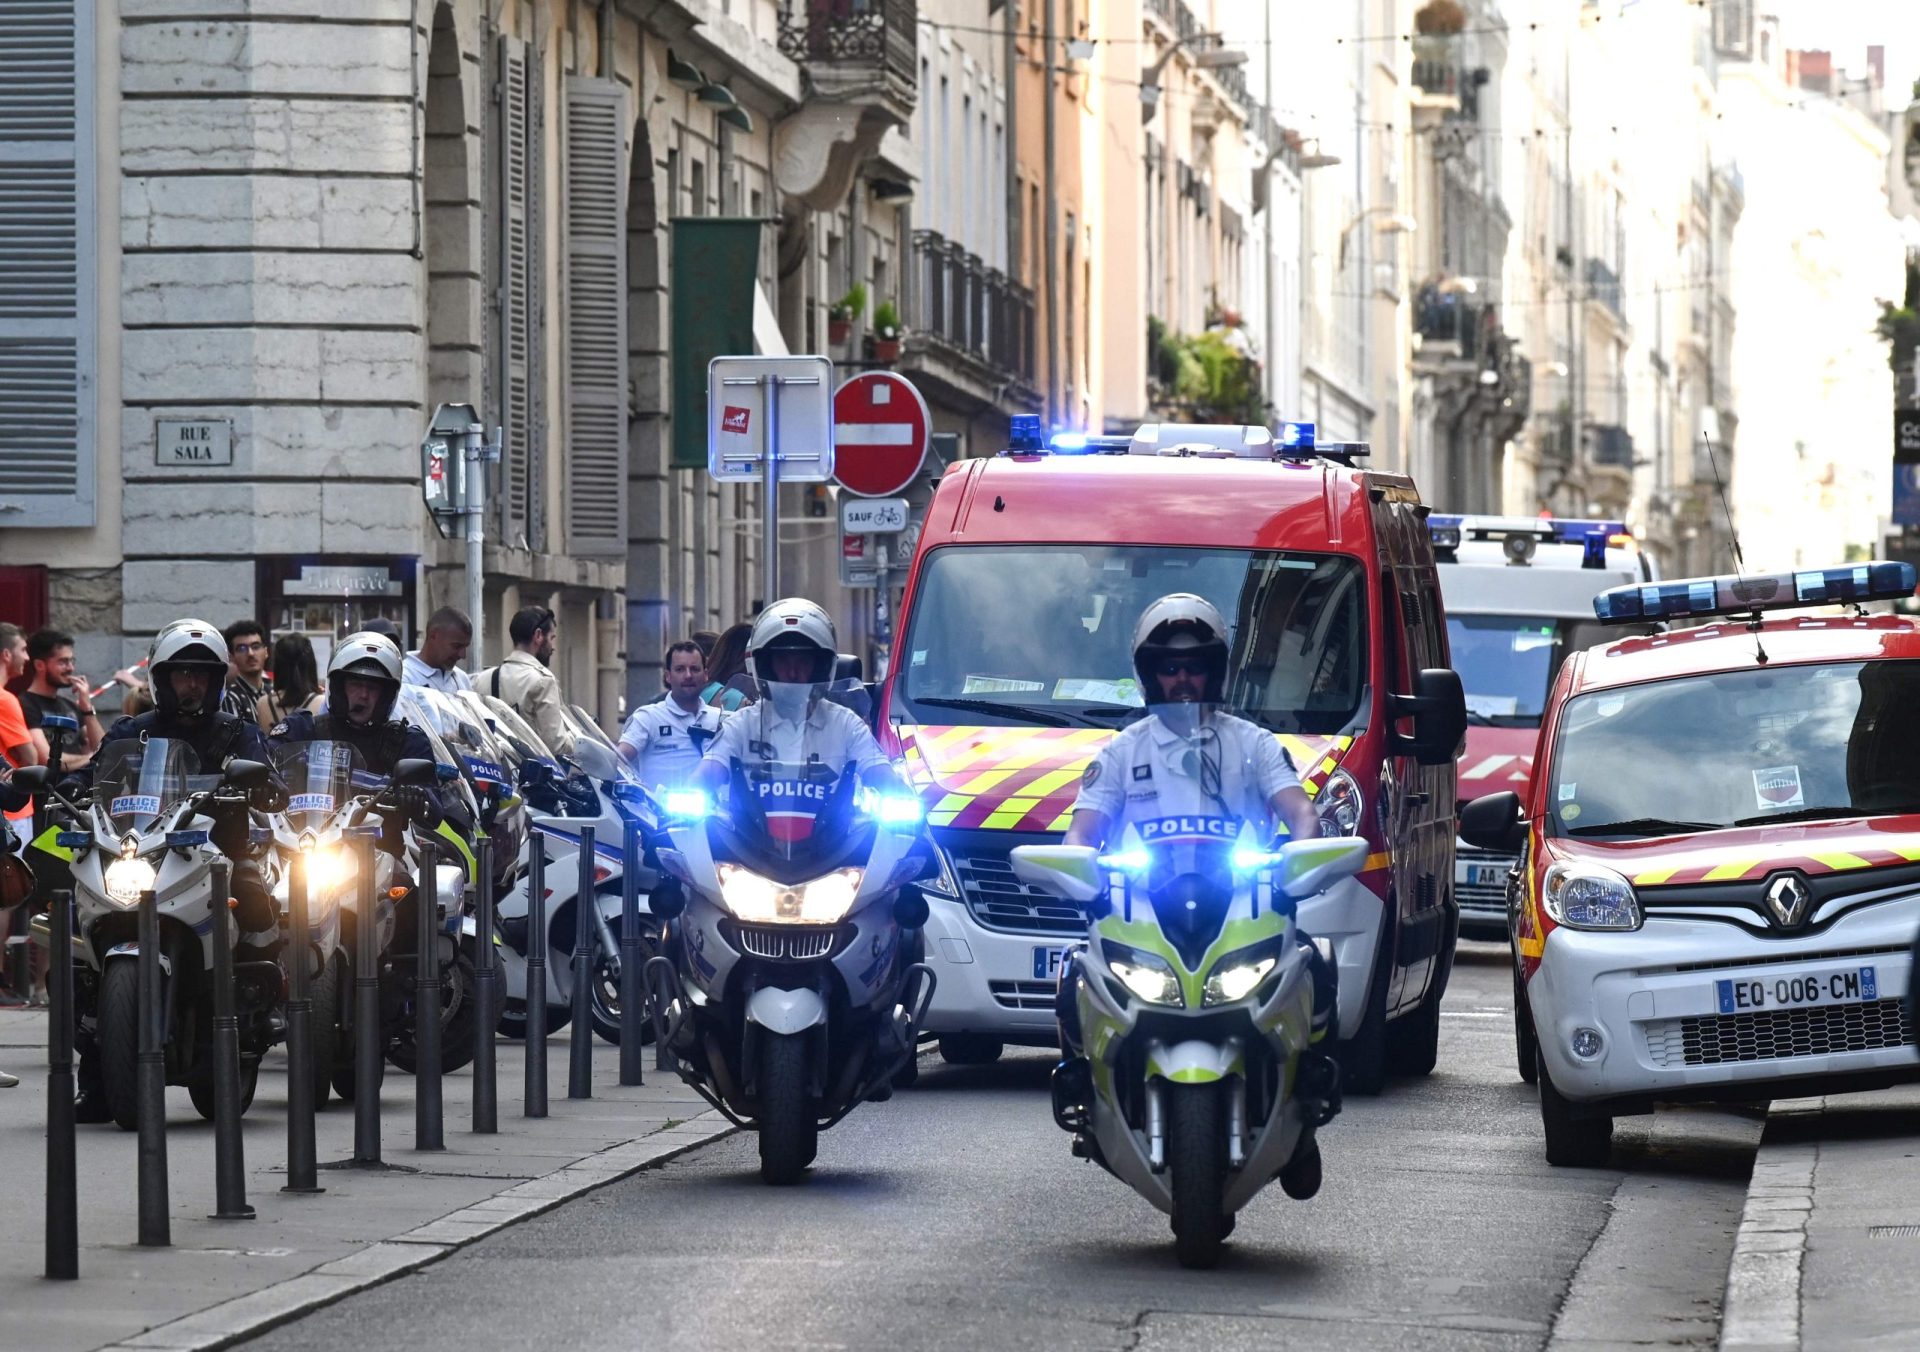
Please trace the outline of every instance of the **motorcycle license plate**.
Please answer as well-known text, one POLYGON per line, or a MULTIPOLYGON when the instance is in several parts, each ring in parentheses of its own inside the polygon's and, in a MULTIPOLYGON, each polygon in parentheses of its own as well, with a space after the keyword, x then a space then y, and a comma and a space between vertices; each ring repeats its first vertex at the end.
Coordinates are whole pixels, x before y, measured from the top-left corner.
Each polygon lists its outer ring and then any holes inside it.
POLYGON ((1063 958, 1070 949, 1063 946, 1035 946, 1032 952, 1033 962, 1033 978, 1038 981, 1057 980, 1063 958))
POLYGON ((1829 969, 1768 977, 1720 979, 1715 982, 1717 1008, 1722 1015, 1764 1010, 1858 1003, 1879 999, 1876 970, 1872 965, 1829 969))

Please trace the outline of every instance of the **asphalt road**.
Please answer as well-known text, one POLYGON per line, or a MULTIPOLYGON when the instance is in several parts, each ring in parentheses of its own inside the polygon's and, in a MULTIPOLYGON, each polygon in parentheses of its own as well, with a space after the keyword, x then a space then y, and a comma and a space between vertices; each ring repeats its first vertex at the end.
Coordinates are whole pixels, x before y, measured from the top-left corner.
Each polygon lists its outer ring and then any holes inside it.
POLYGON ((959 1069, 928 1059, 919 1086, 882 1105, 866 1105, 824 1136, 812 1176, 796 1189, 772 1190, 759 1183, 754 1138, 741 1134, 498 1235, 429 1268, 270 1333, 249 1348, 334 1352, 359 1342, 422 1351, 484 1347, 587 1352, 677 1348, 1398 1349, 1650 1345, 1710 1346, 1759 1122, 1756 1114, 1677 1109, 1620 1123, 1610 1169, 1552 1170, 1543 1160, 1535 1095, 1513 1072, 1505 950, 1466 944, 1445 1008, 1441 1068, 1428 1080, 1395 1082, 1380 1099, 1349 1099, 1345 1114, 1321 1134, 1327 1181, 1318 1199, 1296 1204, 1274 1185, 1245 1209, 1218 1270, 1186 1273, 1174 1262, 1165 1217, 1095 1166, 1072 1159, 1047 1110, 1047 1057, 1014 1052, 996 1066, 959 1069))

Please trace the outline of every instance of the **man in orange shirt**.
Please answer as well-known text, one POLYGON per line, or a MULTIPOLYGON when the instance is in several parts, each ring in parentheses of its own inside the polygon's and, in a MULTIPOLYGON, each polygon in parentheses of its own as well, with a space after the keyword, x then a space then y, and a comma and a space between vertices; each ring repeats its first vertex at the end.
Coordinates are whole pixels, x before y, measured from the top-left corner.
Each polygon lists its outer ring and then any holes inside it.
MULTIPOLYGON (((5 689, 6 684, 25 672, 27 665, 27 649, 24 635, 16 625, 0 622, 0 757, 9 776, 13 769, 38 763, 38 756, 18 698, 5 689)), ((18 832, 24 842, 30 828, 32 808, 28 805, 7 814, 7 829, 18 832)), ((12 926, 12 910, 0 910, 0 954, 4 954, 12 926)), ((0 1005, 18 1005, 24 1003, 24 995, 0 986, 0 1005)), ((0 1070, 0 1087, 9 1087, 14 1078, 0 1070)))

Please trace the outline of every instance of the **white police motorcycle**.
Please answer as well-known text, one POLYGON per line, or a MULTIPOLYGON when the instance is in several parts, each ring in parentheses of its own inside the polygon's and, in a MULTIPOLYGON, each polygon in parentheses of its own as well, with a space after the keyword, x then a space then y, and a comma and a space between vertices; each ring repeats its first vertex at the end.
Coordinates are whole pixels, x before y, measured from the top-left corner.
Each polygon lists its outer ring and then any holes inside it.
POLYGON ((862 1102, 891 1096, 894 1077, 911 1057, 935 978, 916 953, 927 906, 912 883, 931 867, 919 803, 910 793, 874 794, 854 774, 825 769, 822 752, 803 736, 790 759, 734 763, 724 809, 712 811, 692 789, 666 794, 671 844, 657 850, 661 866, 684 884, 684 910, 668 918, 667 953, 648 964, 659 1027, 682 1078, 734 1123, 757 1130, 762 1178, 773 1185, 795 1183, 815 1157, 818 1135, 862 1102))

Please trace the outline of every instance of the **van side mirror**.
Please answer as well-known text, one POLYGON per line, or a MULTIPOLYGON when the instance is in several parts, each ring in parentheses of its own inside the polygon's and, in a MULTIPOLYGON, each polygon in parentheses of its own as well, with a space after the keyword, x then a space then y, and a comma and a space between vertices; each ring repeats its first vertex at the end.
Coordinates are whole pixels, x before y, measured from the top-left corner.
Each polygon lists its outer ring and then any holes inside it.
POLYGON ((1427 766, 1444 765, 1456 759, 1464 741, 1468 723, 1463 687, 1458 673, 1450 668, 1421 669, 1416 675, 1412 695, 1389 695, 1389 716, 1396 720, 1411 717, 1416 724, 1412 737, 1398 739, 1398 749, 1427 766))
POLYGON ((1459 812, 1457 832, 1460 838, 1476 848, 1499 854, 1517 854, 1525 845, 1527 825, 1523 818, 1521 801, 1514 792, 1504 791, 1477 798, 1467 803, 1459 812))
POLYGON ((223 775, 224 784, 233 789, 250 791, 264 787, 271 782, 272 770, 268 764, 246 759, 235 759, 228 762, 223 775))
POLYGON ((434 760, 423 758, 410 758, 399 761, 395 768, 394 781, 399 785, 425 787, 435 785, 438 781, 438 767, 434 760))

